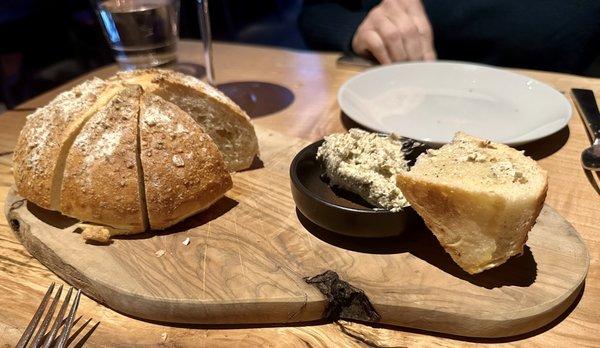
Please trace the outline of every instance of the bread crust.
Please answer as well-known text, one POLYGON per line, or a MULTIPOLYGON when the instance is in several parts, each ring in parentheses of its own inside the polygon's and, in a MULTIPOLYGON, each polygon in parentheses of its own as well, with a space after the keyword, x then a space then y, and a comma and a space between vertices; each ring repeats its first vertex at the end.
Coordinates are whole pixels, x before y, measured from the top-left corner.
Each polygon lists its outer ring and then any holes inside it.
POLYGON ((103 105, 97 105, 103 92, 108 88, 108 83, 95 77, 59 95, 47 105, 36 110, 33 114, 29 115, 18 139, 13 157, 15 182, 18 192, 30 201, 46 209, 57 209, 51 206, 52 198, 52 186, 59 158, 64 151, 65 142, 74 134, 85 120, 91 110, 101 107, 103 105))
POLYGON ((137 135, 138 119, 142 89, 138 86, 128 86, 123 88, 102 108, 92 116, 75 139, 67 158, 61 192, 60 209, 63 214, 85 221, 99 223, 134 233, 145 231, 141 193, 139 189, 136 155, 137 151, 137 135))
POLYGON ((113 80, 141 84, 146 91, 156 94, 175 104, 192 116, 209 136, 214 140, 219 148, 230 171, 237 171, 249 168, 258 152, 258 142, 254 128, 247 114, 235 103, 220 91, 193 77, 169 70, 149 69, 117 73, 113 80), (222 130, 206 124, 206 117, 207 113, 228 124, 222 130))
MULTIPOLYGON (((449 184, 433 177, 425 177, 409 172, 399 173, 396 178, 398 186, 417 213, 421 216, 428 227, 436 236, 440 243, 458 265, 471 275, 501 265, 512 256, 521 254, 529 232, 533 226, 543 206, 547 191, 547 173, 532 162, 537 168, 535 173, 541 177, 541 184, 529 188, 534 191, 521 192, 519 195, 509 196, 505 193, 488 188, 470 187, 449 184)), ((459 135, 460 139, 472 141, 482 141, 481 139, 459 135)), ((520 156, 516 150, 502 147, 503 151, 513 151, 520 156)), ((427 167, 421 167, 420 172, 424 171, 427 167)))
POLYGON ((196 213, 206 209, 225 194, 232 186, 232 181, 218 149, 209 136, 183 111, 176 106, 153 94, 147 93, 142 96, 139 126, 141 150, 140 157, 144 176, 145 194, 149 221, 151 229, 164 229, 196 213))
MULTIPOLYGON (((163 85, 168 77, 177 80, 177 84, 191 90, 194 85, 203 85, 194 79, 186 82, 186 76, 164 72, 142 75, 152 80, 146 85, 140 80, 114 78, 108 81, 94 78, 60 95, 47 105, 29 116, 19 138, 14 157, 14 177, 20 194, 44 208, 55 210, 84 221, 101 224, 109 227, 108 237, 119 234, 129 234, 142 232, 150 228, 163 229, 207 208, 224 195, 233 185, 222 155, 214 141, 191 116, 175 105, 154 94, 146 87, 163 85)), ((250 142, 256 144, 254 129, 241 109, 215 89, 209 88, 201 92, 210 96, 210 102, 228 106, 237 118, 241 117, 246 123, 244 127, 252 133, 250 142)), ((250 149, 253 157, 256 151, 255 147, 250 149)), ((195 97, 200 93, 194 89, 195 97)))

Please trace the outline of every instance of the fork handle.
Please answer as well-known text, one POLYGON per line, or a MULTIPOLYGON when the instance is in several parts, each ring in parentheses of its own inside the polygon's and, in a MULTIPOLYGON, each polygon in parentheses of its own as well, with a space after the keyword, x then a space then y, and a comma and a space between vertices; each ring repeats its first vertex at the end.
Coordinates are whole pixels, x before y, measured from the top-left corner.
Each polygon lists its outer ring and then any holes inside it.
POLYGON ((571 90, 575 100, 575 104, 591 136, 594 143, 600 142, 600 112, 597 105, 594 93, 592 90, 584 89, 573 89, 571 90))

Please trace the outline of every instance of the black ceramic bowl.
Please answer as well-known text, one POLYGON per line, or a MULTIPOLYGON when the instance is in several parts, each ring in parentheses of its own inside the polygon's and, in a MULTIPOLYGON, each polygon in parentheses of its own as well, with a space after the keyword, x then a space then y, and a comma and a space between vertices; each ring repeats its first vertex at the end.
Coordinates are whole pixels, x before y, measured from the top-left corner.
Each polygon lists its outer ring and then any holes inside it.
POLYGON ((317 150, 324 140, 320 140, 306 147, 297 154, 290 165, 291 188, 292 194, 298 210, 308 219, 322 228, 341 234, 357 237, 387 237, 400 235, 404 230, 407 224, 415 215, 411 207, 399 212, 393 212, 373 207, 356 195, 340 189, 332 188, 327 183, 321 163, 316 158, 317 150))

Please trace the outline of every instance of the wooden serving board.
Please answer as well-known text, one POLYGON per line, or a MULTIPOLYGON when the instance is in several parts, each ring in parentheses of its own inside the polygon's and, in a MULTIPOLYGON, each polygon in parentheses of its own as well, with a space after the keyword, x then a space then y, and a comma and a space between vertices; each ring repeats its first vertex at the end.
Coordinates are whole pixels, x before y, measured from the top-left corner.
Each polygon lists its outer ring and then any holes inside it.
POLYGON ((317 320, 329 315, 466 336, 491 337, 511 336, 531 331, 553 321, 575 301, 584 281, 590 263, 586 246, 572 226, 548 206, 544 207, 536 225, 530 233, 524 255, 510 260, 501 267, 473 276, 462 271, 443 250, 433 235, 422 225, 411 227, 400 237, 373 240, 339 236, 318 228, 297 213, 290 193, 288 172, 291 158, 308 143, 257 128, 263 166, 234 175, 234 188, 210 209, 166 231, 115 239, 111 245, 86 245, 78 233, 76 221, 34 206, 12 192, 7 196, 6 215, 18 237, 31 254, 66 281, 82 289, 87 295, 116 310, 135 317, 164 322, 218 324, 286 323, 317 320), (304 277, 313 277, 330 270, 337 273, 342 282, 336 282, 333 272, 308 284, 304 277), (350 298, 342 298, 344 293, 354 293, 350 298), (320 290, 331 294, 328 300, 320 290), (155 253, 161 250, 166 251, 161 257, 155 253), (187 237, 190 245, 182 244, 187 237))

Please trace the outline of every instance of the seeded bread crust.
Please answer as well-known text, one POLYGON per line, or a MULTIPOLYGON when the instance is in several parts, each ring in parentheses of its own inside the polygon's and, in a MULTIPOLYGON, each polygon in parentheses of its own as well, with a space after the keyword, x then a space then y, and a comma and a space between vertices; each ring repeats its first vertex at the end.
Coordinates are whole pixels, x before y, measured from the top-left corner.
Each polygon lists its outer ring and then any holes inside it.
POLYGON ((75 140, 67 158, 63 180, 60 203, 60 211, 64 214, 84 221, 100 223, 132 233, 141 232, 145 230, 141 192, 139 188, 136 156, 137 150, 137 127, 142 91, 139 86, 130 86, 123 89, 106 105, 95 113, 85 125, 75 140))
POLYGON ((129 83, 140 84, 145 90, 159 96, 176 105, 190 115, 216 143, 230 171, 237 171, 249 168, 258 152, 258 141, 253 127, 247 114, 236 104, 221 92, 205 83, 193 77, 169 70, 149 69, 117 73, 113 80, 129 83))
POLYGON ((219 151, 208 135, 183 111, 176 106, 153 94, 145 94, 142 98, 139 125, 141 150, 140 156, 143 172, 149 222, 152 229, 164 229, 190 216, 206 209, 225 194, 232 186, 232 181, 219 151))
POLYGON ((100 96, 109 87, 106 82, 95 77, 70 90, 60 94, 46 106, 38 109, 32 114, 27 116, 27 120, 19 136, 13 157, 15 182, 18 192, 29 200, 46 209, 53 209, 51 196, 54 177, 59 160, 66 150, 64 146, 68 139, 77 133, 79 128, 89 115, 90 111, 103 106, 99 101, 104 101, 100 96))
MULTIPOLYGON (((60 211, 66 215, 105 226, 108 233, 87 233, 85 238, 105 239, 115 235, 138 233, 150 228, 164 229, 208 207, 223 196, 232 186, 232 180, 222 154, 214 141, 190 115, 172 103, 144 88, 143 84, 127 79, 114 78, 107 81, 94 78, 58 96, 46 106, 29 116, 19 138, 14 157, 14 176, 18 192, 31 202, 47 209, 60 211)), ((253 127, 239 107, 215 90, 210 88, 203 92, 209 96, 201 105, 226 104, 236 116, 223 116, 242 118, 244 130, 248 133, 252 160, 257 152, 257 143, 253 127)), ((198 82, 176 73, 178 84, 190 89, 198 82)), ((161 85, 172 73, 160 72, 153 75, 154 83, 161 85)), ((247 162, 250 156, 240 151, 242 159, 247 162)), ((191 98, 200 98, 196 88, 191 98)))
POLYGON ((468 273, 473 274, 501 265, 512 256, 521 254, 529 232, 533 226, 543 206, 547 190, 547 174, 536 162, 510 147, 459 133, 452 143, 419 158, 410 172, 398 173, 397 184, 407 199, 455 262, 468 273), (512 170, 497 170, 493 169, 507 167, 504 162, 514 163, 512 170))

